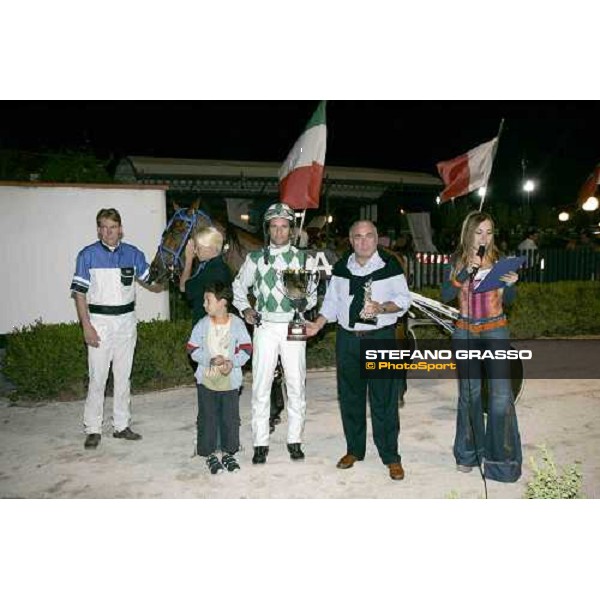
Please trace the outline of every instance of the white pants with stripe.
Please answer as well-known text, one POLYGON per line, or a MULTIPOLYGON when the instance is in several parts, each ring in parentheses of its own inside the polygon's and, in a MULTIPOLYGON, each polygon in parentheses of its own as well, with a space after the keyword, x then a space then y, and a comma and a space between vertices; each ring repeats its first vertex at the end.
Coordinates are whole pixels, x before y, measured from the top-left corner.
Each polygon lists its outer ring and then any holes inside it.
POLYGON ((84 410, 84 430, 86 434, 102 433, 103 411, 105 396, 105 389, 111 363, 112 363, 114 387, 113 410, 113 426, 115 431, 120 431, 130 425, 130 378, 137 337, 137 323, 135 312, 122 315, 105 315, 91 314, 90 319, 100 338, 99 348, 88 346, 89 387, 84 410))
POLYGON ((301 443, 306 411, 305 385, 306 373, 306 341, 287 341, 288 323, 264 322, 254 330, 252 363, 253 367, 252 402, 252 429, 254 446, 269 446, 269 422, 271 389, 278 356, 280 354, 285 376, 288 403, 287 407, 288 425, 287 443, 301 443))

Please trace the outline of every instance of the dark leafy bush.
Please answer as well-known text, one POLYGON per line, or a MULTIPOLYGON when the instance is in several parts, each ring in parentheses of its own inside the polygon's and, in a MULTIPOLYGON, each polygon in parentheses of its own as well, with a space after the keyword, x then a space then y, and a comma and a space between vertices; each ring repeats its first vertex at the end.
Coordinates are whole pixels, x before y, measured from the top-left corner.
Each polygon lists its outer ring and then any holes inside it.
POLYGON ((314 338, 309 340, 307 344, 307 369, 331 367, 335 365, 335 343, 336 335, 334 326, 328 325, 322 330, 324 331, 314 338))
MULTIPOLYGON (((600 281, 564 281, 553 283, 522 283, 517 285, 517 294, 515 302, 506 308, 511 336, 520 339, 531 339, 541 337, 567 337, 579 335, 600 335, 600 281)), ((429 288, 422 291, 421 294, 436 300, 440 300, 439 288, 429 288)))
POLYGON ((27 326, 7 336, 7 348, 4 370, 6 377, 17 387, 17 396, 35 400, 46 398, 66 399, 84 396, 87 379, 87 354, 80 327, 76 324, 59 324, 47 325, 37 320, 33 325, 27 326))
POLYGON ((185 348, 191 332, 191 320, 170 321, 154 321, 138 323, 138 339, 132 372, 132 390, 136 392, 154 389, 163 389, 185 384, 193 384, 194 380, 192 371, 185 348))
POLYGON ((517 301, 507 310, 512 337, 526 339, 548 336, 553 337, 565 337, 577 335, 600 335, 600 282, 565 281, 545 284, 531 283, 518 285, 517 301))
MULTIPOLYGON (((35 400, 84 398, 87 381, 87 355, 80 327, 77 323, 50 325, 37 322, 7 336, 4 374, 16 387, 15 397, 35 400)), ((600 334, 600 282, 561 282, 549 284, 519 284, 516 304, 509 309, 511 333, 514 338, 557 337, 600 334)), ((138 341, 132 374, 132 391, 137 392, 163 389, 184 384, 193 384, 193 375, 184 349, 191 330, 190 319, 172 321, 153 321, 138 324, 138 341)), ((309 369, 335 366, 335 325, 330 325, 307 344, 307 363, 309 369)), ((426 327, 416 333, 421 337, 435 337, 434 328, 426 327), (424 334, 423 329, 433 330, 424 334)), ((431 289, 421 293, 439 300, 439 290, 431 289)))
MULTIPOLYGON (((85 396, 88 376, 87 367, 87 353, 80 326, 75 323, 52 325, 37 322, 7 336, 7 349, 4 371, 5 375, 16 387, 16 397, 29 400, 81 398, 85 396)), ((191 329, 189 321, 152 321, 138 324, 138 340, 132 373, 132 389, 133 393, 156 389, 163 389, 179 385, 193 383, 193 374, 184 348, 191 329)), ((111 389, 111 377, 109 377, 109 394, 111 389)))

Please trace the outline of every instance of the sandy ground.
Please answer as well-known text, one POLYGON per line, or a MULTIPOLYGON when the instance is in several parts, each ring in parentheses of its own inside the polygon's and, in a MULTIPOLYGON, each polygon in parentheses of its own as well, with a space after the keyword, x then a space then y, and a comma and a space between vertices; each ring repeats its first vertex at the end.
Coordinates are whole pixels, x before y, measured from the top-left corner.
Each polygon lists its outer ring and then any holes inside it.
MULTIPOLYGON (((291 462, 285 448, 286 416, 272 435, 267 465, 251 465, 250 408, 250 385, 246 385, 241 398, 241 471, 211 477, 201 457, 193 456, 195 436, 195 389, 191 387, 133 396, 133 429, 143 434, 143 440, 135 442, 113 439, 110 433, 111 399, 106 399, 105 430, 98 450, 84 451, 81 425, 84 401, 47 403, 36 406, 12 406, 4 399, 0 400, 0 498, 249 498, 483 498, 485 493, 480 473, 461 474, 455 471, 452 450, 455 414, 455 381, 412 380, 401 415, 400 449, 406 473, 405 481, 393 482, 378 457, 369 432, 366 460, 345 472, 334 467, 345 448, 335 390, 335 373, 331 371, 309 372, 307 384, 308 405, 305 438, 306 461, 291 462)), ((538 445, 546 444, 560 466, 580 461, 584 479, 584 491, 586 498, 600 498, 600 390, 596 380, 530 380, 517 406, 524 452, 524 475, 514 485, 487 481, 488 498, 521 498, 532 475, 528 458, 539 455, 538 445)))

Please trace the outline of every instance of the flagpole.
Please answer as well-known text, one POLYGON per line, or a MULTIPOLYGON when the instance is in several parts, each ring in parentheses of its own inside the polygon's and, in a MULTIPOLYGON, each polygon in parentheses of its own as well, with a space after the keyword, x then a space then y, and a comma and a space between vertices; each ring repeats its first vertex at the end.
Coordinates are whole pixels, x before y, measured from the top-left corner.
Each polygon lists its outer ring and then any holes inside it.
POLYGON ((297 245, 300 239, 301 233, 303 228, 306 212, 306 208, 305 208, 302 213, 301 221, 300 226, 298 232, 296 236, 296 245, 297 245))
MULTIPOLYGON (((481 198, 481 200, 479 208, 479 212, 482 212, 483 205, 485 198, 486 192, 487 194, 487 190, 486 188, 481 198)), ((487 186, 486 187, 487 189, 487 186)))
POLYGON ((485 197, 487 193, 487 187, 489 187, 489 182, 491 178, 491 173, 492 173, 496 155, 504 125, 505 118, 502 118, 499 127, 497 138, 497 142, 494 149, 494 153, 492 161, 492 165, 490 170, 490 174, 487 181, 486 188, 482 196, 479 208, 479 212, 482 212, 483 205, 485 200, 485 197))

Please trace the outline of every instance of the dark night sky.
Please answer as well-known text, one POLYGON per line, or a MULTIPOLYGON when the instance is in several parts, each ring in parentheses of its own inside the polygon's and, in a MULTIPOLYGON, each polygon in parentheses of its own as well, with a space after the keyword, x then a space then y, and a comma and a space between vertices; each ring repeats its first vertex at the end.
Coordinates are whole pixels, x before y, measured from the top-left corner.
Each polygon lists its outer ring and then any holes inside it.
MULTIPOLYGON (((458 155, 495 136, 502 116, 506 120, 492 176, 490 195, 517 199, 520 195, 522 158, 527 160, 527 176, 539 181, 538 198, 553 204, 567 204, 575 201, 578 189, 600 159, 600 103, 589 101, 343 101, 328 101, 327 110, 328 140, 326 164, 333 165, 422 171, 436 174, 435 163, 458 155)), ((24 102, 3 102, 0 130, 0 148, 42 151, 89 146, 101 157, 133 155, 146 155, 178 158, 283 161, 316 106, 317 101, 60 101, 56 102, 28 101, 24 102)))

